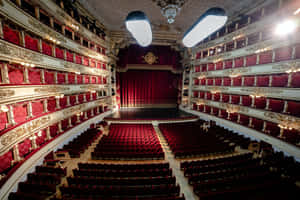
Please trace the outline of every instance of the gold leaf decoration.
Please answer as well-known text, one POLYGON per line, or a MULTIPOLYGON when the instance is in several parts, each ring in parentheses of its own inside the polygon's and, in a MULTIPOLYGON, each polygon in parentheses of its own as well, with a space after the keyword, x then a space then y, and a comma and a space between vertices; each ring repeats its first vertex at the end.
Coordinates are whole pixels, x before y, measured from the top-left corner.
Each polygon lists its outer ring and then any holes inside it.
POLYGON ((14 90, 6 90, 8 89, 0 91, 0 98, 2 98, 12 96, 16 93, 15 92, 14 90))
POLYGON ((151 52, 149 52, 144 56, 143 57, 146 63, 150 64, 151 65, 158 62, 158 57, 157 57, 151 52))

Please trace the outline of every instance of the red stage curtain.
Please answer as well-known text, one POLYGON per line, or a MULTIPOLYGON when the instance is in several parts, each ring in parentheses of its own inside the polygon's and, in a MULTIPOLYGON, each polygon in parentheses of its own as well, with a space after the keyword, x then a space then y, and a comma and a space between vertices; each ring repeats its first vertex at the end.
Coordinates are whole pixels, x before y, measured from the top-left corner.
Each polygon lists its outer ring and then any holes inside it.
POLYGON ((255 108, 260 109, 265 109, 266 105, 266 98, 262 97, 258 98, 255 98, 254 102, 255 108))
POLYGON ((205 95, 205 92, 202 92, 201 90, 200 95, 199 97, 203 99, 205 95))
POLYGON ((246 66, 251 66, 256 65, 257 55, 255 54, 253 55, 247 56, 246 59, 246 66))
POLYGON ((80 55, 76 55, 75 58, 77 64, 82 64, 82 57, 80 55))
POLYGON ((279 113, 283 111, 284 105, 284 101, 281 100, 271 99, 269 101, 269 109, 274 112, 279 112, 279 113))
POLYGON ((83 99, 83 94, 79 94, 78 97, 78 99, 79 103, 83 103, 84 97, 83 99))
POLYGON ((67 97, 64 97, 59 99, 61 109, 65 109, 63 108, 67 107, 67 97))
POLYGON ((29 139, 25 139, 24 141, 18 144, 19 154, 19 155, 21 158, 25 156, 29 153, 31 145, 31 141, 29 139))
POLYGON ((31 69, 31 67, 28 71, 29 76, 29 80, 31 84, 41 84, 41 80, 40 69, 31 69))
POLYGON ((43 101, 36 101, 32 102, 32 112, 33 116, 38 116, 42 114, 43 114, 44 110, 43 103, 43 101))
POLYGON ((91 60, 90 65, 92 67, 96 67, 96 63, 95 60, 91 60))
POLYGON ((202 64, 202 70, 200 71, 205 72, 207 71, 207 64, 202 64))
POLYGON ((89 61, 88 57, 83 57, 83 65, 89 66, 89 61))
POLYGON ((214 67, 215 66, 214 63, 209 63, 208 66, 208 71, 214 71, 215 70, 214 67))
POLYGON ((68 51, 66 51, 66 55, 67 61, 72 62, 73 62, 73 53, 72 53, 68 51))
POLYGON ((63 73, 57 73, 57 80, 58 84, 65 84, 65 74, 63 73))
POLYGON ((56 57, 57 58, 64 59, 64 54, 63 50, 57 47, 56 46, 55 50, 56 55, 55 53, 56 57))
POLYGON ((211 78, 207 79, 207 85, 213 85, 213 80, 214 79, 211 78))
POLYGON ((227 78, 223 78, 223 85, 226 86, 231 86, 231 78, 225 77, 227 78))
POLYGON ((263 125, 264 121, 263 123, 263 120, 255 118, 252 118, 252 124, 254 129, 258 131, 262 131, 263 125))
POLYGON ((14 119, 17 124, 21 123, 25 121, 26 121, 27 115, 28 117, 27 112, 27 106, 28 105, 20 103, 22 104, 14 104, 13 109, 14 119))
POLYGON ((257 79, 257 86, 260 87, 265 87, 269 86, 269 76, 258 76, 257 79))
POLYGON ((240 115, 240 124, 245 125, 243 126, 248 126, 249 122, 249 116, 248 116, 241 114, 240 115))
POLYGON ((3 30, 3 34, 4 40, 8 41, 15 44, 20 45, 20 41, 19 32, 16 30, 14 30, 10 28, 9 27, 4 25, 3 30))
POLYGON ((133 107, 145 104, 176 104, 177 100, 178 89, 179 75, 175 75, 168 71, 145 71, 131 70, 124 73, 120 73, 120 78, 121 98, 121 102, 122 106, 127 107, 133 107))
POLYGON ((227 69, 232 68, 233 62, 232 60, 226 60, 225 63, 225 69, 227 69))
POLYGON ((206 85, 206 79, 204 78, 202 79, 200 79, 201 85, 206 85))
POLYGON ((252 98, 248 96, 242 96, 242 105, 245 106, 251 106, 252 102, 252 98))
POLYGON ((259 56, 259 64, 264 64, 271 63, 272 61, 272 51, 268 51, 261 53, 259 56))
POLYGON ((222 101, 226 103, 230 102, 229 101, 229 95, 225 94, 222 94, 222 101))
POLYGON ((234 104, 239 104, 240 100, 240 96, 236 95, 231 95, 231 103, 234 104))
POLYGON ((77 75, 77 84, 83 84, 83 76, 81 75, 77 75))
POLYGON ((283 48, 276 49, 275 52, 275 61, 277 62, 291 59, 292 55, 292 47, 281 47, 283 48))
POLYGON ((220 99, 220 93, 217 93, 212 96, 214 96, 213 100, 214 98, 214 101, 219 101, 220 99))
POLYGON ((47 43, 43 41, 42 44, 42 53, 46 55, 52 56, 52 49, 51 45, 50 45, 47 43))
POLYGON ((290 112, 290 114, 295 116, 300 117, 300 102, 295 102, 291 101, 289 102, 288 103, 288 108, 287 110, 289 114, 290 112))
POLYGON ((222 79, 220 78, 216 78, 215 81, 215 85, 217 86, 221 86, 222 82, 222 79))
POLYGON ((56 124, 52 125, 50 127, 50 133, 51 137, 55 137, 58 133, 58 125, 56 124))
POLYGON ((48 99, 47 102, 47 108, 49 112, 51 112, 55 111, 56 107, 56 102, 55 98, 50 98, 52 99, 48 99))
POLYGON ((238 58, 236 58, 235 61, 235 68, 242 67, 243 67, 244 63, 244 58, 242 57, 238 58))
POLYGON ((30 35, 25 35, 25 48, 35 51, 38 51, 38 40, 29 36, 30 35))
POLYGON ((6 128, 6 124, 8 123, 7 114, 7 112, 0 112, 0 132, 4 129, 6 128))
POLYGON ((292 76, 291 85, 292 87, 296 87, 299 88, 300 86, 300 72, 296 72, 298 73, 293 73, 292 76))
POLYGON ((71 84, 75 84, 75 74, 69 73, 68 74, 68 83, 71 84))
POLYGON ((223 68, 223 61, 220 61, 216 63, 216 70, 222 70, 223 68))
POLYGON ((0 166, 0 173, 1 173, 5 170, 11 167, 11 163, 13 160, 13 158, 12 151, 9 151, 4 154, 0 156, 0 161, 1 159, 0 166))
POLYGON ((281 75, 273 75, 272 78, 272 86, 275 87, 286 87, 288 82, 288 76, 287 74, 283 74, 281 75))
POLYGON ((22 66, 14 65, 7 65, 8 67, 8 73, 10 84, 23 84, 24 80, 23 82, 23 68, 22 66))
POLYGON ((73 96, 70 96, 70 103, 72 106, 75 105, 76 100, 76 96, 75 95, 71 95, 73 96))
POLYGON ((266 129, 265 129, 267 134, 270 135, 274 136, 275 137, 279 136, 280 132, 280 129, 277 124, 271 122, 267 122, 266 125, 266 129))
POLYGON ((242 82, 242 78, 240 77, 236 77, 234 78, 233 79, 233 86, 241 86, 242 82))
POLYGON ((254 84, 254 80, 255 78, 251 76, 247 77, 244 77, 244 86, 253 86, 254 84))
POLYGON ((211 100, 212 98, 212 94, 210 92, 206 92, 206 98, 207 100, 211 100))
POLYGON ((55 83, 54 80, 54 73, 50 71, 45 71, 44 75, 45 73, 45 82, 48 84, 54 84, 55 83))

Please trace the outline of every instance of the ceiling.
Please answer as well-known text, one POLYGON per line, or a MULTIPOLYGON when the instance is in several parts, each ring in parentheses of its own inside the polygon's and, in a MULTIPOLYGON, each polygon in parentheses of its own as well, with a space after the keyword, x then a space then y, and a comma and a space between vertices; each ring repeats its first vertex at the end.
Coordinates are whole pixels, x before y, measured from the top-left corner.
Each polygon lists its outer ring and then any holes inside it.
POLYGON ((153 0, 84 0, 80 0, 80 3, 111 31, 120 31, 125 30, 124 22, 126 17, 128 13, 134 10, 140 10, 145 12, 149 19, 153 27, 153 31, 159 31, 177 34, 181 34, 185 32, 206 10, 212 7, 220 7, 224 8, 228 16, 234 16, 246 9, 252 8, 255 5, 260 2, 264 2, 261 0, 184 0, 186 1, 182 8, 180 12, 176 17, 174 23, 170 25, 168 24, 166 19, 161 13, 160 9, 153 0))

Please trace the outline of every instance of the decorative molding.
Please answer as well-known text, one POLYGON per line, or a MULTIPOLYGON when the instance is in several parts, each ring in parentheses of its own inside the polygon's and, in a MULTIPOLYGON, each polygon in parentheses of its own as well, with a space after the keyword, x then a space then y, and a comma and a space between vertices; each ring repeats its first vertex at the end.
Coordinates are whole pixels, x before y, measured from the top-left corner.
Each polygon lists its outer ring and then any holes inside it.
POLYGON ((109 62, 108 57, 106 56, 91 50, 91 49, 84 47, 74 41, 67 38, 63 35, 55 31, 37 20, 19 8, 11 2, 9 1, 3 1, 3 5, 0 9, 1 13, 10 20, 26 29, 31 31, 43 38, 48 38, 51 36, 53 36, 61 42, 60 45, 65 47, 65 48, 92 58, 100 60, 105 62, 109 62))
MULTIPOLYGON (((62 94, 66 95, 84 93, 84 92, 93 91, 108 90, 107 85, 98 85, 94 84, 94 85, 90 84, 84 85, 80 84, 76 85, 33 85, 5 86, 1 86, 0 89, 0 104, 10 104, 22 101, 26 101, 31 100, 45 98, 58 95, 58 94, 62 94)), ((108 96, 104 97, 108 99, 108 96)))
POLYGON ((20 63, 25 61, 28 63, 34 64, 39 67, 42 68, 61 71, 72 72, 79 72, 83 74, 105 76, 109 75, 109 70, 105 70, 101 69, 88 67, 86 66, 68 62, 54 57, 49 56, 36 52, 26 49, 5 41, 1 40, 0 41, 0 60, 4 60, 9 62, 13 62, 20 63))
POLYGON ((106 99, 99 99, 101 100, 97 100, 90 102, 82 104, 68 108, 52 113, 33 120, 19 126, 7 132, 0 136, 0 155, 2 155, 16 144, 22 141, 26 138, 35 133, 46 128, 47 127, 60 121, 64 119, 66 119, 78 113, 97 107, 101 104, 107 104, 106 99))
POLYGON ((181 69, 174 69, 173 66, 169 65, 158 65, 142 64, 129 64, 124 68, 122 68, 118 67, 117 70, 119 72, 126 72, 131 69, 138 70, 165 70, 170 71, 175 74, 179 74, 183 72, 182 71, 181 69))
POLYGON ((231 122, 231 121, 220 118, 219 118, 215 116, 184 108, 180 105, 180 109, 186 112, 196 115, 205 120, 211 120, 215 121, 220 125, 226 127, 224 128, 229 128, 237 132, 242 133, 251 137, 258 138, 256 139, 261 140, 273 145, 275 147, 293 156, 298 159, 300 159, 300 148, 285 142, 279 139, 265 134, 257 131, 248 127, 243 126, 239 124, 231 122))
POLYGON ((152 52, 149 52, 144 56, 143 57, 146 63, 149 63, 147 64, 151 65, 158 62, 158 57, 153 54, 152 52))
POLYGON ((256 94, 260 94, 265 97, 281 99, 292 100, 300 101, 300 89, 298 88, 293 88, 273 87, 245 87, 217 86, 193 86, 193 90, 196 91, 216 91, 221 93, 230 94, 247 95, 256 94))
POLYGON ((247 115, 247 116, 254 117, 279 124, 283 124, 290 123, 292 124, 294 129, 300 130, 300 118, 299 118, 292 116, 279 113, 271 112, 266 110, 254 109, 250 107, 248 107, 237 105, 227 103, 219 102, 208 100, 201 99, 200 101, 196 98, 193 98, 192 101, 196 103, 201 102, 199 103, 202 104, 214 107, 221 109, 232 111, 232 112, 247 115))

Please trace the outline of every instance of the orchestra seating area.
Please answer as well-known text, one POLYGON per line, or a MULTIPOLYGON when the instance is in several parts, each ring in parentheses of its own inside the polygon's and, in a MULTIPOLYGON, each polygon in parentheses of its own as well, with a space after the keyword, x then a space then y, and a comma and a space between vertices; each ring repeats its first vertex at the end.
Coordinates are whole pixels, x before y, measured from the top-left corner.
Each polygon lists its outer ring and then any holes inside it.
POLYGON ((27 175, 27 179, 25 182, 21 182, 19 183, 17 192, 10 193, 8 200, 40 200, 45 199, 56 193, 56 186, 61 183, 61 181, 62 177, 66 176, 66 169, 59 168, 47 166, 37 166, 34 173, 31 173, 27 175))
POLYGON ((135 199, 174 200, 184 200, 184 197, 179 197, 179 193, 180 189, 176 182, 168 163, 152 164, 98 164, 78 163, 78 169, 73 170, 74 177, 67 177, 68 187, 64 186, 60 188, 63 199, 67 200, 70 199, 127 199, 135 199))
POLYGON ((233 152, 235 147, 230 145, 217 138, 214 129, 208 129, 208 133, 201 128, 202 121, 198 122, 192 122, 164 124, 160 124, 159 127, 162 133, 166 139, 170 147, 176 158, 189 157, 194 157, 199 156, 216 154, 233 152))
POLYGON ((157 136, 152 125, 140 124, 112 124, 110 127, 110 131, 108 136, 103 136, 103 137, 92 153, 92 159, 99 160, 116 160, 123 159, 127 160, 144 159, 164 159, 164 154, 157 136))
POLYGON ((284 180, 280 178, 280 173, 277 171, 271 171, 270 165, 263 162, 261 158, 253 158, 252 153, 247 153, 238 155, 214 159, 196 161, 182 162, 181 164, 181 168, 184 172, 185 177, 189 179, 189 183, 193 186, 195 194, 199 196, 201 200, 238 199, 253 199, 257 200, 268 199, 296 199, 295 195, 299 194, 299 189, 289 180, 284 180))
POLYGON ((83 153, 85 149, 87 149, 91 144, 94 140, 102 134, 101 131, 100 131, 95 128, 90 128, 92 129, 89 129, 82 134, 77 137, 67 144, 63 146, 63 148, 59 151, 67 151, 69 154, 71 158, 79 158, 81 153, 83 153))

